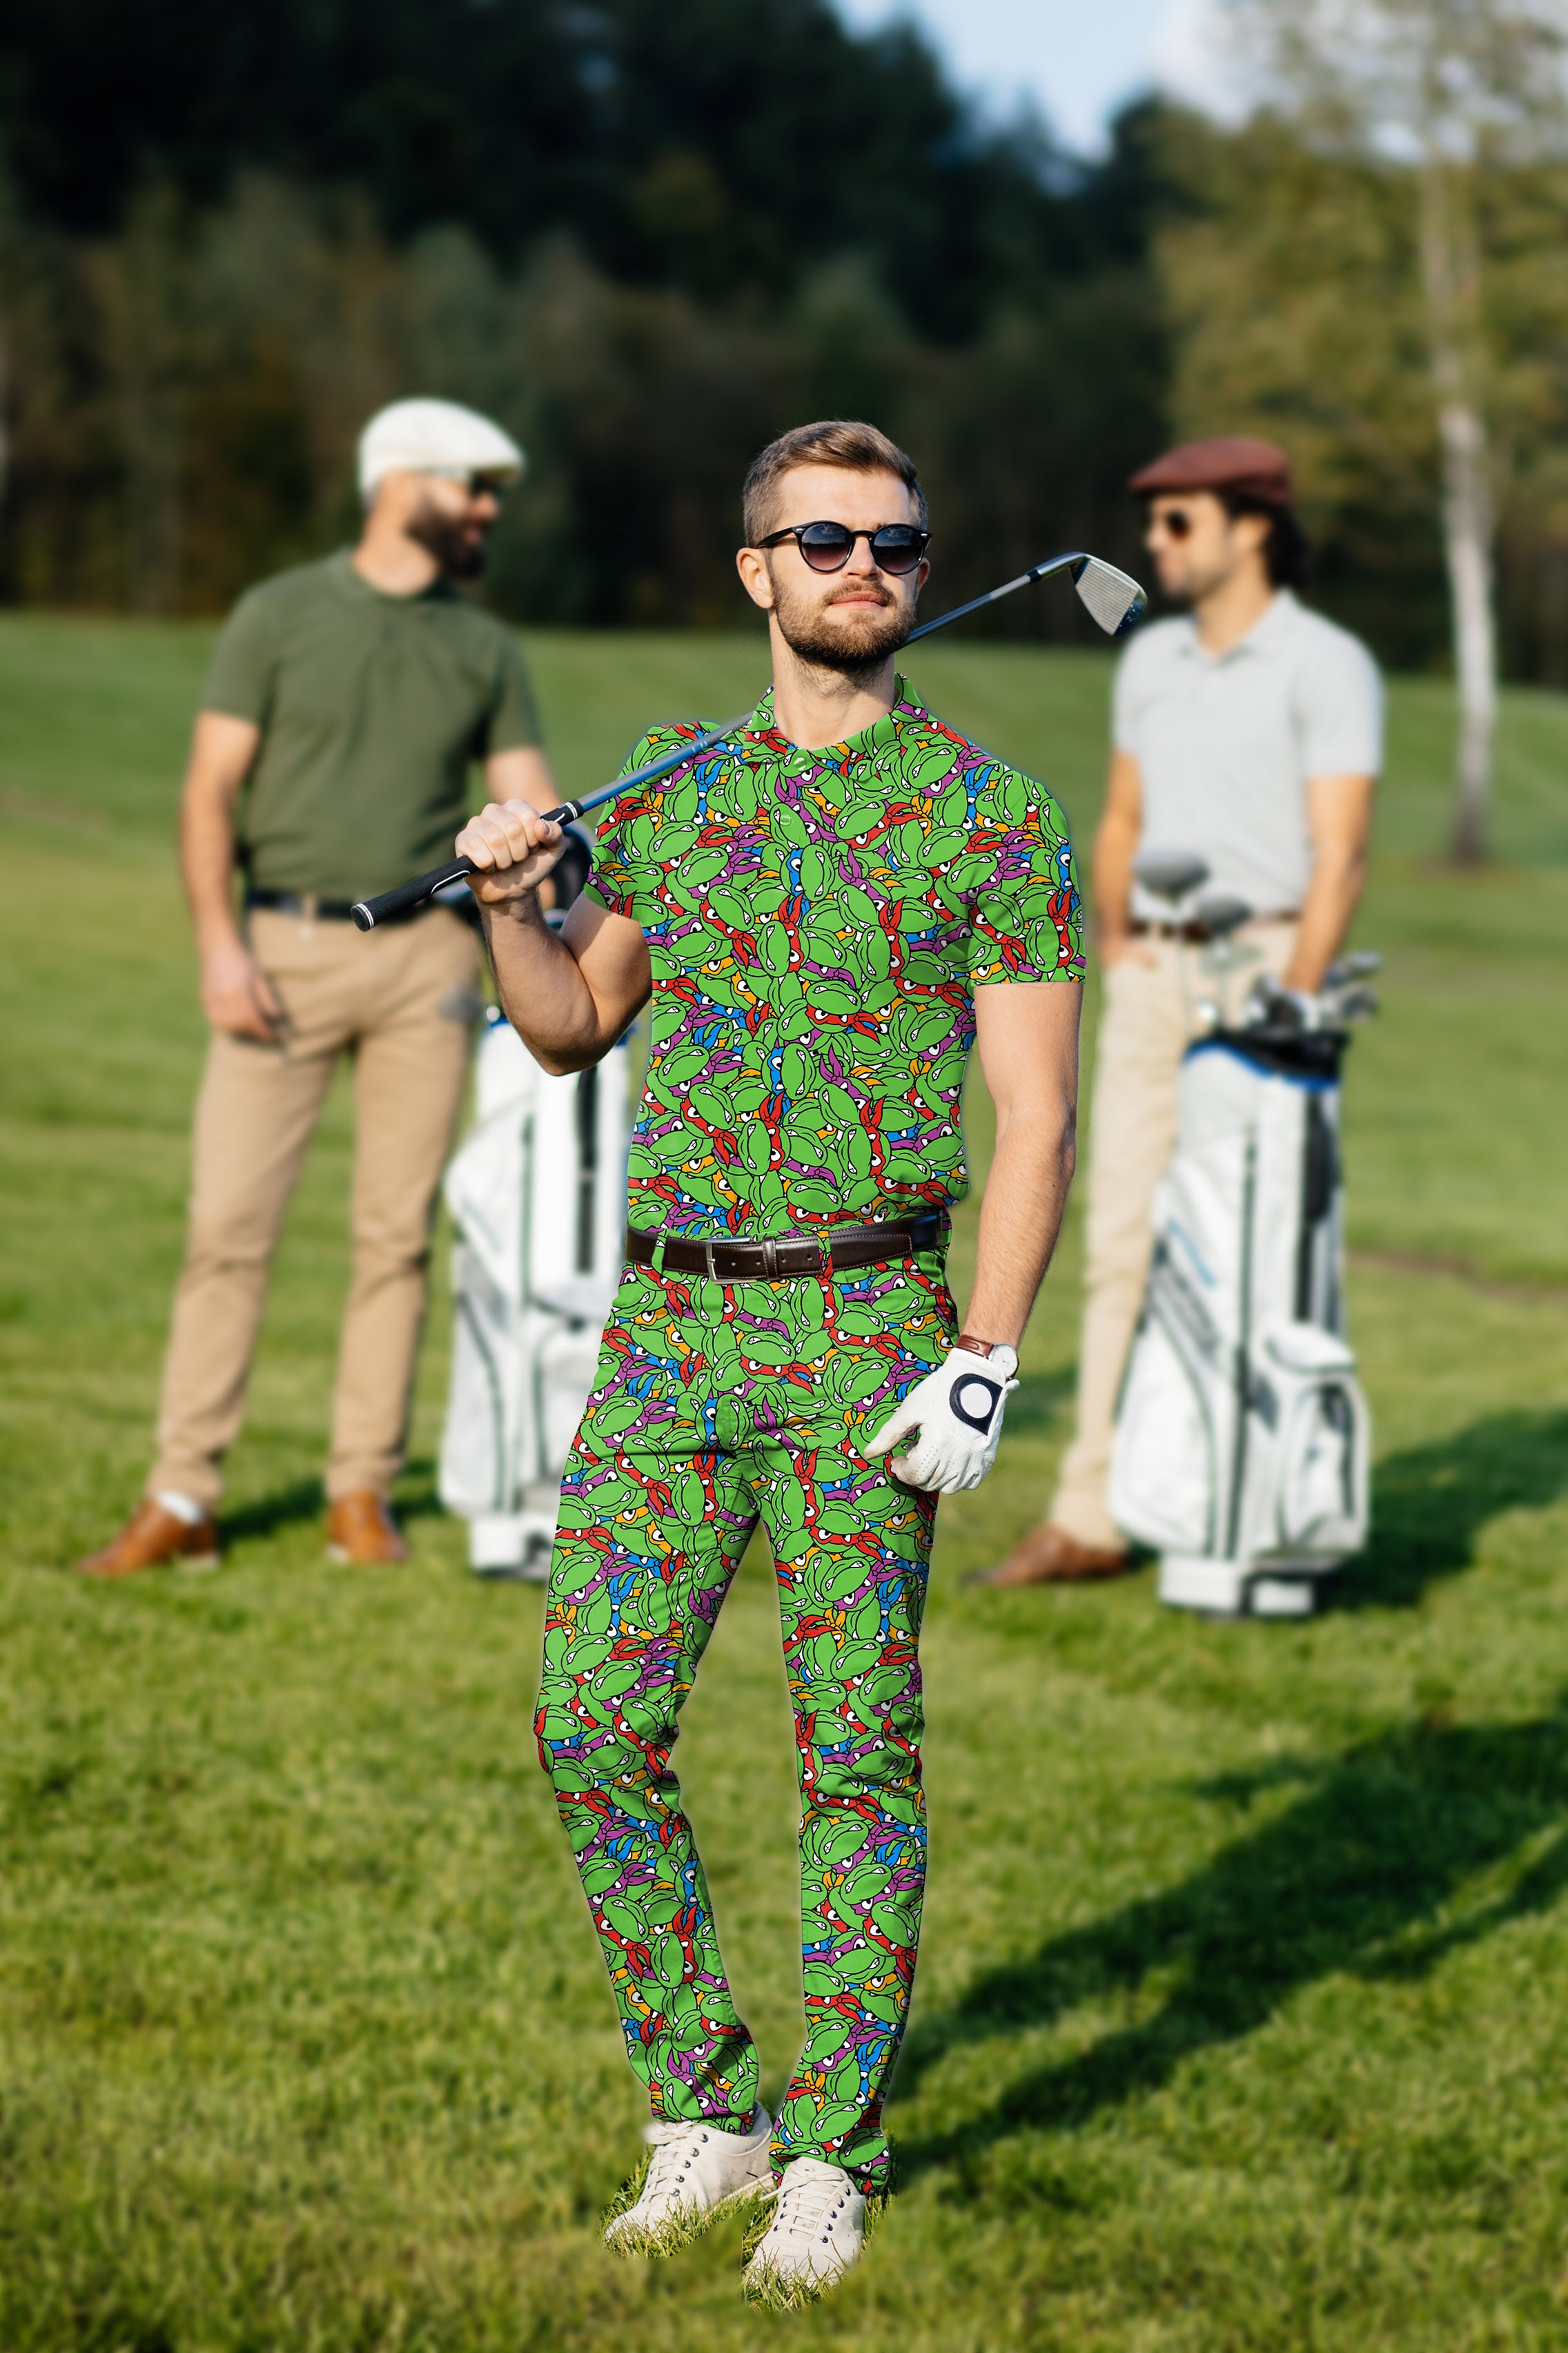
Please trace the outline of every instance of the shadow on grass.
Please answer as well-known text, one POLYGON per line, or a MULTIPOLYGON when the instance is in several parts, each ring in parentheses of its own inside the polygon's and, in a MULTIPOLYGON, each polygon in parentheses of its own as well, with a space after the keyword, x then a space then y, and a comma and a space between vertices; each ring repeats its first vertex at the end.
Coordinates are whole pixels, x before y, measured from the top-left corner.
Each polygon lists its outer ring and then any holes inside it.
POLYGON ((423 1456, 411 1458, 398 1482, 394 1498, 395 1510, 400 1524, 405 1525, 416 1519, 448 1517, 438 1493, 437 1466, 434 1457, 423 1456))
POLYGON ((226 1546, 246 1540, 268 1537, 299 1522, 321 1519, 325 1511, 324 1491, 319 1478, 298 1479, 280 1489, 219 1514, 220 1535, 226 1546))
MULTIPOLYGON (((246 1540, 268 1537, 301 1522, 321 1521, 326 1514, 325 1493, 320 1478, 298 1479, 271 1493, 220 1514, 220 1532, 226 1546, 246 1540)), ((412 1459, 398 1482, 394 1501, 396 1517, 402 1525, 422 1518, 445 1516, 437 1488, 435 1462, 430 1457, 412 1459)))
POLYGON ((1421 1979, 1450 1953, 1556 1903, 1568 1887, 1568 1699, 1552 1715, 1518 1724, 1458 1727, 1427 1721, 1366 1741, 1323 1763, 1288 1760, 1199 1786, 1200 1797, 1246 1806, 1294 1784, 1300 1793, 1178 1885, 1045 1943, 1032 1958, 983 1976, 952 2010, 916 2022, 900 2066, 897 2097, 903 2100, 952 2052, 1045 2029, 1083 2004, 1111 1999, 1149 2010, 1139 2021, 1104 2033, 1083 2052, 1037 2066, 1012 2081, 991 2105, 952 2129, 899 2144, 900 2175, 907 2179, 939 2165, 963 2169, 994 2145, 1028 2128, 1070 2128, 1164 2084, 1190 2056, 1254 2033, 1301 1989, 1334 1973, 1373 1981, 1421 1979), (1467 1884, 1487 1873, 1491 1883, 1467 1894, 1467 1884))
POLYGON ((1414 1607, 1429 1583, 1471 1567, 1478 1535, 1487 1522, 1510 1508, 1548 1506, 1568 1491, 1568 1411, 1539 1413, 1515 1412, 1488 1417, 1451 1438, 1390 1457, 1374 1469, 1371 1541, 1365 1552, 1345 1573, 1333 1597, 1342 1609, 1414 1607))

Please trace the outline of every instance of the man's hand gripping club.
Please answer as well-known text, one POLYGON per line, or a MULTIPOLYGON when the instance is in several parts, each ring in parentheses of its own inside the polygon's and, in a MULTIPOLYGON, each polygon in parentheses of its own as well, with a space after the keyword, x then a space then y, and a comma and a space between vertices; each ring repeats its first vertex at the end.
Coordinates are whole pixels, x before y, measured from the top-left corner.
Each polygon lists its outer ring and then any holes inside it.
POLYGON ((1006 1396, 1017 1388, 1016 1350, 997 1345, 985 1357, 955 1345, 942 1366, 917 1384, 863 1452, 873 1461, 897 1446, 889 1468, 906 1485, 942 1494, 976 1488, 995 1461, 1006 1396), (920 1434, 913 1446, 905 1443, 915 1430, 920 1434))
POLYGON ((563 849, 563 828, 520 798, 489 805, 458 834, 455 849, 473 862, 468 886, 481 912, 501 1006, 536 1060, 552 1075, 583 1070, 602 1059, 647 1000, 652 971, 645 938, 638 924, 607 911, 585 893, 574 903, 560 932, 551 931, 539 906, 538 888, 557 864, 563 849))
POLYGON ((534 893, 560 860, 564 839, 563 827, 545 818, 526 801, 515 797, 504 803, 491 803, 468 823, 455 839, 455 854, 469 858, 477 871, 468 878, 471 893, 482 907, 506 907, 534 893))

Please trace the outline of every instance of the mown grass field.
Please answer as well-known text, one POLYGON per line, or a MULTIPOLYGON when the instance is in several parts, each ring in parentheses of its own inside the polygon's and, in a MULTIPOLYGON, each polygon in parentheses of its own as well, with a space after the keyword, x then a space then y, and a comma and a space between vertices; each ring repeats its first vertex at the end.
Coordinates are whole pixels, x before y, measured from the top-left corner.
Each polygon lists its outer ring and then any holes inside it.
MULTIPOLYGON (((1098 2353, 1448 2353, 1568 2345, 1568 699, 1508 698, 1494 869, 1463 879, 1441 870, 1450 709, 1438 684, 1395 689, 1392 770, 1361 938, 1385 950, 1384 1013, 1355 1046, 1349 1091, 1354 1325, 1378 1428, 1377 1534, 1332 1611, 1307 1627, 1215 1625, 1160 1615, 1147 1574, 1101 1590, 989 1597, 959 1583, 1039 1514, 1066 1432, 1077 1311, 1077 1217, 1036 1316, 999 1469, 980 1494, 944 1503, 927 1628, 933 1873, 914 2021, 891 2114, 904 2185, 860 2271, 830 2305, 777 2320, 737 2300, 738 2223, 668 2266, 618 2264, 600 2250, 595 2219, 637 2156, 639 2113, 584 1914, 527 1736, 541 1609, 537 1592, 478 1586, 432 1496, 447 1318, 435 1314, 403 1504, 416 1554, 406 1571, 365 1577, 323 1562, 317 1480, 343 1275, 347 1118, 335 1098, 288 1230, 228 1504, 223 1570, 92 1589, 66 1573, 138 1493, 180 1234, 187 1115, 202 1041, 170 841, 176 777, 205 633, 33 619, 0 625, 6 1217, 0 1236, 6 1534, 0 1581, 0 2346, 8 2353, 548 2353, 587 2347, 1098 2353)), ((680 1749, 735 1979, 776 2088, 799 2032, 791 1750, 769 1577, 753 1554, 716 1636, 680 1749)), ((530 641, 563 782, 597 781, 650 716, 737 708, 762 676, 755 641, 537 636, 530 641)), ((910 669, 946 715, 1049 778, 1084 835, 1097 798, 1108 670, 1096 659, 947 645, 910 669)))

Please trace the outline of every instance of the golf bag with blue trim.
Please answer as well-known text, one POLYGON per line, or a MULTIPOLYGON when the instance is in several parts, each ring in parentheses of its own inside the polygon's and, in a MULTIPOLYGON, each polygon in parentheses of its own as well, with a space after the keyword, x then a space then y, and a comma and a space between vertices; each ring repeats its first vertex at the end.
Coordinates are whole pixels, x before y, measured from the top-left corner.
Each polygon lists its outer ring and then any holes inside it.
POLYGON ((1308 1615, 1315 1606, 1319 1581, 1366 1541, 1370 1419, 1344 1331, 1339 1123, 1343 1029, 1294 1030, 1265 1025, 1214 1031, 1189 1049, 1180 1075, 1178 1147, 1154 1197, 1154 1247, 1145 1299, 1124 1378, 1112 1459, 1109 1508, 1121 1528, 1162 1553, 1161 1599, 1226 1614, 1308 1615))
POLYGON ((458 1230, 452 1259, 456 1309, 450 1397, 439 1466, 439 1491, 446 1508, 469 1519, 471 1566, 483 1576, 542 1577, 547 1572, 565 1459, 593 1382, 603 1328, 615 1297, 624 1257, 627 1123, 627 1047, 624 1039, 599 1065, 559 1078, 542 1072, 511 1027, 493 1008, 476 1050, 477 1119, 447 1171, 444 1194, 458 1230))

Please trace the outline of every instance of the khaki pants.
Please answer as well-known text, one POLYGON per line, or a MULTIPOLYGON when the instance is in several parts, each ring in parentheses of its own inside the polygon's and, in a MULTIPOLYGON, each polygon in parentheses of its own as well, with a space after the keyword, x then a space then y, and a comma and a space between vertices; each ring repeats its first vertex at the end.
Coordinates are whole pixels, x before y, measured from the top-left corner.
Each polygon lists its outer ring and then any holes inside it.
POLYGON ((478 974, 477 943, 465 923, 440 908, 411 923, 363 935, 345 922, 310 922, 259 909, 251 915, 251 947, 287 1010, 285 1042, 275 1047, 214 1033, 196 1108, 188 1248, 175 1297, 150 1493, 175 1490, 211 1508, 221 1493, 221 1459, 238 1432, 273 1250, 339 1056, 353 1055, 356 1139, 352 1202, 353 1273, 340 1349, 327 1485, 330 1497, 365 1488, 384 1496, 400 1466, 420 1326, 436 1194, 464 1092, 469 1029, 452 992, 471 988, 478 974))
POLYGON ((1131 1338, 1140 1312, 1151 1254, 1152 1194, 1175 1145, 1177 1128, 1177 1078, 1183 1053, 1200 1027, 1196 1008, 1205 999, 1220 1004, 1225 1018, 1237 1018, 1252 976, 1264 970, 1281 976, 1293 954, 1297 927, 1293 922, 1260 919, 1237 934, 1237 969, 1223 981, 1209 965, 1210 952, 1175 941, 1144 938, 1106 972, 1091 1112, 1088 1168, 1086 1295, 1079 1363, 1077 1429, 1047 1518, 1086 1545, 1119 1549, 1123 1540, 1108 1514, 1106 1496, 1115 1409, 1131 1338))

